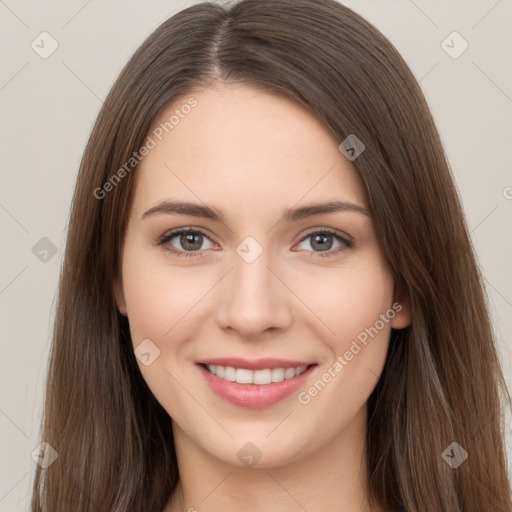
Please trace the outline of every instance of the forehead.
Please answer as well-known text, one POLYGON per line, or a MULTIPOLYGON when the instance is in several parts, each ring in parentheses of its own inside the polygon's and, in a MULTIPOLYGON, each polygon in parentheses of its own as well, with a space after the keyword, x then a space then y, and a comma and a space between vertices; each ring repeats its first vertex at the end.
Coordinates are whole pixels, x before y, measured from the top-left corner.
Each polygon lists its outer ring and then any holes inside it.
POLYGON ((197 199, 220 206, 258 210, 280 205, 292 205, 304 198, 310 200, 346 200, 364 206, 365 199, 362 187, 354 168, 338 149, 339 143, 320 121, 299 106, 284 97, 247 86, 218 84, 213 87, 195 91, 176 100, 161 112, 148 134, 156 144, 143 159, 135 173, 137 182, 134 207, 138 208, 149 207, 171 196, 183 199, 197 199))

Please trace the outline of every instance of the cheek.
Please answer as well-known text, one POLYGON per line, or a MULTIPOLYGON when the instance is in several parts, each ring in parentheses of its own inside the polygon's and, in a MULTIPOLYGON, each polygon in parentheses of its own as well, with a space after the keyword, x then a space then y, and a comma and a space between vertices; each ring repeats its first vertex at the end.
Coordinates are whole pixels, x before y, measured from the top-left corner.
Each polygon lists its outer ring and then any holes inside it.
MULTIPOLYGON (((328 329, 322 327, 321 332, 326 333, 322 340, 329 353, 323 363, 323 371, 313 389, 306 390, 303 403, 311 400, 317 402, 310 411, 337 403, 343 403, 344 407, 334 414, 333 419, 339 427, 365 403, 375 386, 382 371, 388 350, 391 327, 390 322, 392 316, 393 282, 391 275, 381 260, 373 254, 359 259, 353 264, 340 267, 337 272, 331 272, 319 281, 315 280, 314 293, 310 293, 308 304, 328 329), (323 397, 316 399, 317 394, 323 397)), ((310 282, 309 290, 313 289, 310 282)))
POLYGON ((187 337, 192 335, 193 327, 190 322, 192 315, 186 315, 204 293, 197 289, 198 277, 183 271, 173 270, 155 250, 152 255, 147 249, 126 245, 125 256, 123 260, 123 286, 129 321, 131 340, 135 349, 145 340, 150 340, 154 346, 150 345, 151 358, 157 352, 158 356, 147 366, 138 360, 138 366, 145 381, 158 401, 170 413, 186 409, 188 395, 184 394, 179 383, 185 381, 187 367, 176 363, 183 355, 187 337))
POLYGON ((196 303, 207 290, 205 281, 192 270, 173 270, 166 264, 165 259, 159 251, 153 251, 153 255, 148 255, 147 248, 127 247, 125 251, 126 256, 123 260, 123 286, 133 342, 135 346, 144 338, 153 339, 157 342, 163 342, 172 336, 174 328, 186 322, 186 316, 191 307, 196 303))
POLYGON ((176 284, 167 283, 165 275, 156 275, 156 271, 150 267, 127 263, 123 278, 123 283, 131 334, 135 346, 144 338, 155 340, 163 337, 173 324, 173 314, 179 306, 178 295, 175 288, 176 284))
MULTIPOLYGON (((325 338, 326 343, 338 352, 347 350, 347 345, 361 333, 374 325, 387 310, 391 307, 393 295, 393 282, 390 274, 380 259, 372 258, 362 258, 354 264, 344 266, 326 273, 302 280, 303 284, 301 294, 312 311, 324 325, 325 338)), ((389 332, 388 322, 384 330, 379 322, 381 330, 389 332)))
POLYGON ((351 420, 364 405, 374 388, 382 372, 388 350, 391 327, 390 322, 395 313, 392 307, 393 291, 393 281, 387 269, 383 267, 381 261, 372 259, 371 263, 341 270, 335 279, 326 280, 323 294, 316 293, 313 297, 315 307, 322 312, 322 319, 334 333, 330 332, 323 340, 330 353, 327 359, 323 361, 322 370, 312 382, 309 388, 303 389, 297 398, 304 408, 304 414, 314 422, 328 414, 331 422, 330 433, 338 431, 351 420))

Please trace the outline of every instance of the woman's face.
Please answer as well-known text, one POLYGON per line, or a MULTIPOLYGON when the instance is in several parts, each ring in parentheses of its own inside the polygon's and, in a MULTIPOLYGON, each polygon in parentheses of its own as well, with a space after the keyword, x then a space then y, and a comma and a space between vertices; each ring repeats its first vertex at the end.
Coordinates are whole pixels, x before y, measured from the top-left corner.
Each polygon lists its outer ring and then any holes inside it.
POLYGON ((175 432, 204 454, 238 466, 257 463, 260 468, 288 463, 324 448, 336 437, 364 429, 366 401, 377 383, 385 361, 391 327, 401 328, 409 323, 407 308, 395 301, 392 276, 379 247, 361 184, 349 160, 338 149, 339 142, 312 116, 284 98, 245 86, 218 85, 182 98, 163 112, 152 129, 147 155, 129 178, 137 181, 123 249, 121 280, 116 283, 116 299, 120 310, 127 314, 139 368, 153 394, 173 419, 175 432), (313 207, 340 202, 335 208, 314 211, 313 207))

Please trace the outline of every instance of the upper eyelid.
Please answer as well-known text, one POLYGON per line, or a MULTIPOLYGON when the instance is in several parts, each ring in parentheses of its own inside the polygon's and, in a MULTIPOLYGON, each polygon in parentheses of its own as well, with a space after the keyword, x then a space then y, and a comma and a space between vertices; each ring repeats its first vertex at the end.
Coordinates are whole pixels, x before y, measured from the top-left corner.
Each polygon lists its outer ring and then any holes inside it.
POLYGON ((208 238, 213 242, 215 240, 211 240, 212 236, 205 231, 201 228, 197 228, 190 226, 192 227, 187 227, 177 228, 167 231, 158 239, 161 240, 168 238, 173 238, 178 235, 184 233, 190 232, 195 233, 200 233, 204 236, 208 238))

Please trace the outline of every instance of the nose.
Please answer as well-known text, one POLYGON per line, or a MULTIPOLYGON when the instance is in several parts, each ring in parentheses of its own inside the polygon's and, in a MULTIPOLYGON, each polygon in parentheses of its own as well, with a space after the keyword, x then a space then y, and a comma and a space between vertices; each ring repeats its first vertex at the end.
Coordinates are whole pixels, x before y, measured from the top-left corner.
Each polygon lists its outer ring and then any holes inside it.
POLYGON ((218 325, 223 329, 236 332, 243 340, 254 340, 261 339, 267 332, 276 332, 285 330, 289 327, 291 319, 290 301, 293 294, 280 274, 273 266, 265 250, 255 261, 249 263, 235 253, 233 260, 233 268, 223 281, 219 306, 216 311, 218 325))

